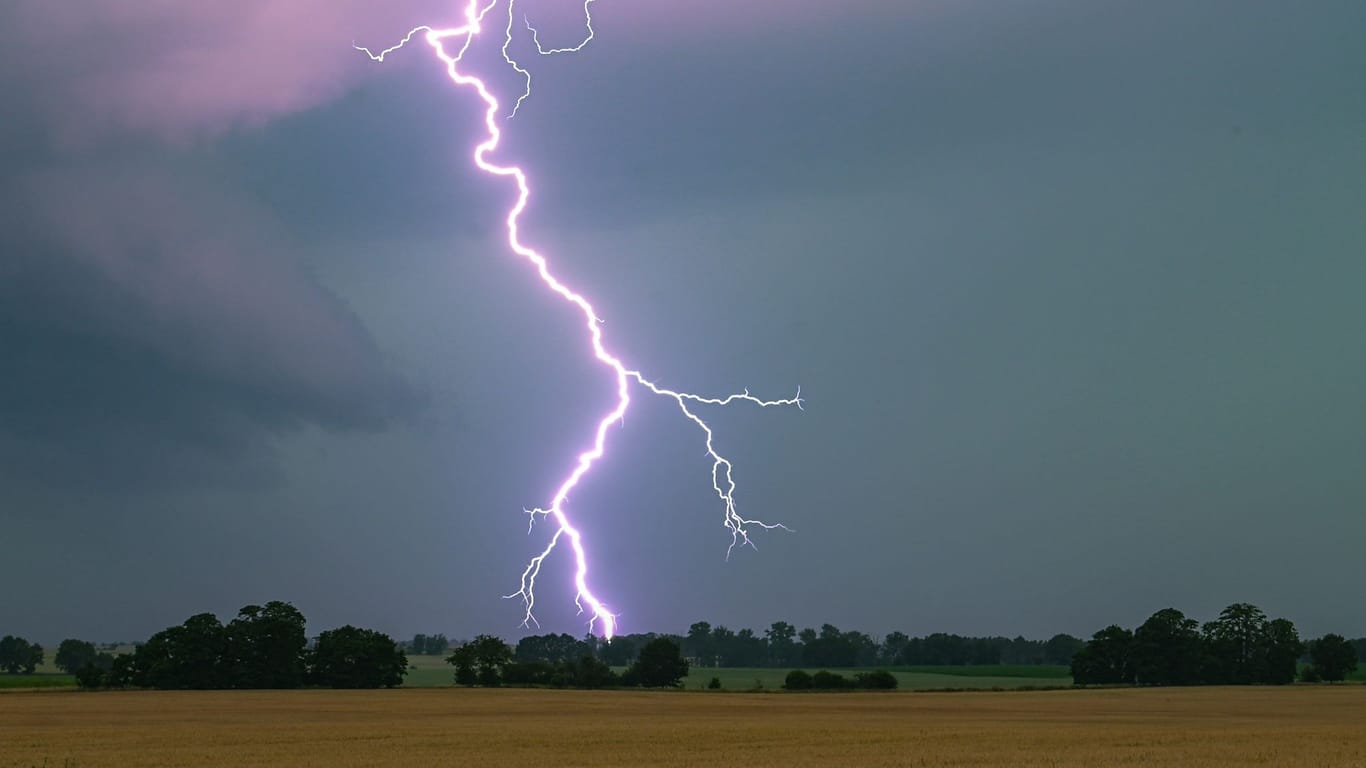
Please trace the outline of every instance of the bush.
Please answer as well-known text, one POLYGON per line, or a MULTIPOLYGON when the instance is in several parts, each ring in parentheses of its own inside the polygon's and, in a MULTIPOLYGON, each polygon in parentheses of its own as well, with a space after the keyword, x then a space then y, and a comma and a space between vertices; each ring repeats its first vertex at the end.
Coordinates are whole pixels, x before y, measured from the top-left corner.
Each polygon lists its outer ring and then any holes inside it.
POLYGON ((815 673, 812 677, 812 688, 822 690, 836 690, 843 689, 848 687, 848 682, 842 675, 824 670, 815 673))
POLYGON ((723 687, 719 678, 720 677, 712 677, 707 686, 708 690, 719 690, 723 687))
POLYGON ((862 689, 879 690, 895 690, 898 685, 898 679, 891 673, 884 670, 877 670, 872 672, 855 674, 855 686, 862 689))
POLYGON ((1317 683, 1323 681, 1317 668, 1312 665, 1308 665, 1303 668, 1300 673, 1300 678, 1303 683, 1317 683))
POLYGON ((813 686, 811 675, 803 670, 797 669, 789 672, 786 677, 783 687, 788 690, 810 690, 813 686))

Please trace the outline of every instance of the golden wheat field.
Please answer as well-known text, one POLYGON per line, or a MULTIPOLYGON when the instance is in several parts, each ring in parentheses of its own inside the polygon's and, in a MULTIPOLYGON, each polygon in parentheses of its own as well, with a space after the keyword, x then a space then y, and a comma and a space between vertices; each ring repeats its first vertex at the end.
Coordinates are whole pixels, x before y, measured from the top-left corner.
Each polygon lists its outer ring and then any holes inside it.
POLYGON ((1277 687, 914 694, 734 694, 598 691, 424 689, 377 691, 15 693, 0 695, 0 767, 29 766, 697 766, 1079 766, 1366 766, 1366 686, 1277 687))

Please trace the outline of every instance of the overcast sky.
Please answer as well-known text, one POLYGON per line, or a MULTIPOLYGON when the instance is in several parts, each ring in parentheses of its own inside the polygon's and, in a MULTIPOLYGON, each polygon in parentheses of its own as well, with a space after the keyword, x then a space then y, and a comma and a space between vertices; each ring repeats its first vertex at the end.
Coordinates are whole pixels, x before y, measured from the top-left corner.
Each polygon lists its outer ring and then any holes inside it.
MULTIPOLYGON (((579 55, 539 59, 514 42, 534 73, 533 94, 507 128, 505 157, 525 165, 536 188, 524 235, 596 303, 610 347, 660 383, 711 395, 744 389, 779 398, 801 387, 807 410, 708 409, 718 449, 734 462, 741 513, 791 526, 732 556, 699 434, 667 400, 640 396, 571 506, 592 555, 595 590, 619 615, 620 632, 684 630, 694 620, 759 629, 776 620, 874 631, 1083 635, 1172 605, 1203 621, 1237 600, 1294 620, 1305 634, 1366 634, 1360 548, 1366 537, 1366 45, 1366 5, 1357 0, 762 0, 599 0, 594 42, 579 55)), ((481 113, 423 48, 374 65, 350 45, 387 46, 415 24, 459 22, 459 3, 430 0, 207 3, 19 0, 0 7, 0 613, 0 631, 41 639, 137 640, 202 610, 231 616, 243 604, 288 599, 308 615, 312 633, 348 622, 393 633, 519 634, 520 606, 503 598, 550 529, 527 532, 523 508, 545 504, 613 395, 611 378, 589 360, 582 322, 505 249, 499 232, 510 189, 471 168, 481 113)), ((543 629, 580 633, 564 555, 548 563, 537 592, 543 629)), ((576 0, 518 0, 549 41, 577 43, 582 10, 576 0)), ((497 63, 498 31, 469 60, 504 91, 518 82, 497 63)))

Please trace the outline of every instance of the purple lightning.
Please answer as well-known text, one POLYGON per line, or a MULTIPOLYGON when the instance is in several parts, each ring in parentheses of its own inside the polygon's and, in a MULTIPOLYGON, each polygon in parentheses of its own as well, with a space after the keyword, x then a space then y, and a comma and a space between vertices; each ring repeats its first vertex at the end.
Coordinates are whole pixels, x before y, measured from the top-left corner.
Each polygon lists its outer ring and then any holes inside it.
MULTIPOLYGON (((632 381, 652 393, 673 399, 685 417, 704 431, 706 455, 712 460, 713 487, 724 507, 723 523, 732 536, 727 558, 737 544, 754 546, 749 535, 750 527, 787 529, 783 526, 740 516, 734 500, 733 465, 714 449, 712 428, 689 406, 706 405, 724 406, 741 400, 761 407, 802 405, 800 390, 791 398, 765 401, 746 392, 720 397, 708 397, 662 388, 625 364, 605 348, 600 319, 589 301, 554 277, 543 254, 521 242, 519 220, 529 202, 530 189, 525 172, 520 167, 495 164, 487 156, 498 148, 502 134, 498 126, 499 102, 482 79, 459 71, 461 60, 483 28, 483 21, 502 0, 490 0, 481 7, 478 0, 467 0, 463 26, 439 29, 423 25, 413 29, 398 43, 376 53, 367 48, 354 46, 377 62, 406 45, 421 31, 456 87, 473 89, 485 105, 486 138, 474 148, 473 161, 485 173, 514 180, 519 194, 506 219, 509 248, 532 264, 545 286, 582 311, 595 359, 612 371, 616 380, 617 404, 599 420, 591 448, 580 453, 572 471, 563 479, 548 507, 526 510, 532 524, 539 518, 552 517, 557 527, 547 546, 529 561, 521 576, 519 590, 505 597, 522 599, 525 610, 523 625, 535 624, 535 583, 543 564, 566 536, 575 557, 575 601, 581 613, 588 610, 590 631, 600 621, 602 635, 610 641, 616 630, 616 617, 590 589, 588 558, 581 532, 574 527, 564 509, 571 493, 605 451, 608 428, 622 420, 631 401, 630 392, 632 381), (447 47, 452 41, 459 44, 453 55, 447 47)), ((510 56, 516 0, 507 0, 507 18, 502 49, 503 58, 524 80, 524 91, 515 101, 512 116, 530 94, 531 73, 510 56)), ((543 48, 537 30, 524 19, 539 55, 577 52, 594 39, 592 0, 584 0, 587 35, 576 47, 543 48)))

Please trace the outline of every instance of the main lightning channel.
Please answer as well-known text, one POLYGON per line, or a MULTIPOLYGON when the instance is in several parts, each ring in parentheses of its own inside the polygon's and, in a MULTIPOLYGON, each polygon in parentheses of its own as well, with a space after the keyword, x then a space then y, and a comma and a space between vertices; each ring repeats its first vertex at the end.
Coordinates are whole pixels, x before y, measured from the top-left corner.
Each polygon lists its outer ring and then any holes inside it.
MULTIPOLYGON (((397 44, 376 52, 360 46, 353 46, 380 63, 390 54, 404 47, 419 33, 445 66, 449 78, 457 87, 472 89, 485 105, 486 138, 473 149, 474 164, 485 173, 514 180, 518 197, 505 219, 509 249, 532 264, 544 285, 577 308, 582 312, 595 359, 612 371, 616 382, 617 404, 599 419, 591 447, 580 453, 572 471, 563 479, 548 507, 526 510, 533 524, 538 518, 551 517, 557 527, 544 549, 530 560, 522 573, 519 590, 505 597, 524 601, 523 625, 539 624, 535 618, 535 585, 543 564, 566 536, 575 558, 575 602, 581 612, 590 613, 589 628, 600 627, 603 636, 610 640, 616 632, 616 615, 590 590, 588 558, 582 534, 573 524, 564 510, 570 495, 605 452, 608 428, 622 420, 631 402, 630 390, 632 381, 654 394, 672 399, 684 415, 704 432, 706 456, 712 461, 713 488, 724 506, 723 523, 732 536, 727 558, 737 545, 754 546, 749 534, 750 527, 788 530, 785 526, 742 517, 736 508, 732 463, 714 449, 712 428, 689 406, 723 406, 742 401, 762 407, 785 406, 803 407, 799 388, 792 398, 765 400, 744 392, 723 397, 707 397, 662 387, 627 366, 604 346, 601 321, 589 300, 568 287, 550 271, 546 257, 520 240, 520 218, 531 198, 527 175, 519 166, 496 164, 487 157, 499 147, 502 136, 497 120, 501 105, 483 79, 460 71, 462 59, 483 28, 483 21, 501 0, 490 0, 481 6, 478 0, 469 0, 464 11, 465 25, 449 28, 415 27, 397 44), (453 55, 447 47, 450 41, 460 42, 453 55)), ((503 59, 524 79, 525 89, 513 108, 513 115, 530 93, 531 74, 510 56, 515 0, 507 0, 508 19, 502 49, 503 59)), ((540 55, 578 52, 594 38, 591 0, 584 0, 587 35, 576 47, 544 49, 535 28, 525 22, 540 55)))

